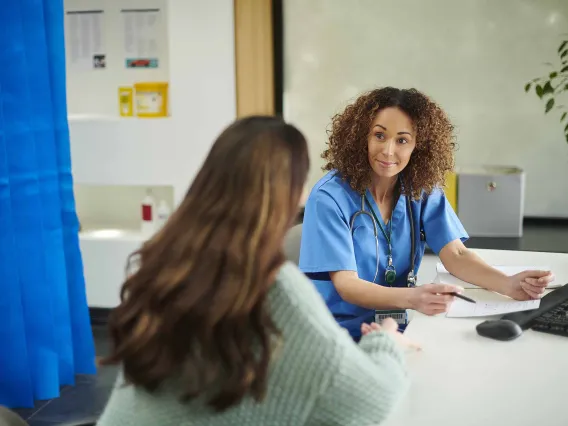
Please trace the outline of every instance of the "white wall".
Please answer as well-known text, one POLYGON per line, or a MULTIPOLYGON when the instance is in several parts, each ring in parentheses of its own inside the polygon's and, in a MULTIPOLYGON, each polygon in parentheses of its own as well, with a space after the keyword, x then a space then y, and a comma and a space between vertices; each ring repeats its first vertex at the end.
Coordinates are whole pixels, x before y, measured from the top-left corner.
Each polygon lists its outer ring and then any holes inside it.
POLYGON ((139 207, 146 187, 153 187, 171 199, 171 190, 175 204, 179 203, 218 133, 236 117, 233 5, 233 0, 217 0, 210 2, 195 0, 66 0, 66 8, 73 10, 104 9, 104 31, 105 45, 110 46, 107 58, 107 68, 78 71, 67 64, 67 83, 73 169, 76 186, 75 190, 79 217, 90 228, 99 225, 133 228, 139 225, 139 207), (123 36, 120 8, 150 8, 163 8, 160 56, 160 68, 155 70, 124 68, 123 36), (143 81, 169 81, 171 117, 161 119, 118 118, 118 86, 143 81))
POLYGON ((175 142, 168 167, 180 172, 178 187, 183 188, 183 192, 177 191, 178 202, 183 195, 188 185, 201 165, 214 140, 225 126, 229 125, 236 117, 236 92, 234 18, 233 0, 217 0, 213 1, 193 0, 169 0, 168 15, 169 27, 170 79, 172 122, 171 137, 175 142))
MULTIPOLYGON (((109 115, 118 115, 118 87, 123 86, 132 86, 135 82, 156 81, 169 81, 169 63, 167 19, 167 0, 64 0, 65 11, 86 10, 104 10, 100 17, 104 50, 106 57, 106 68, 102 69, 87 68, 83 70, 79 70, 67 63, 67 107, 70 115, 84 114, 109 115), (158 36, 159 66, 155 69, 129 69, 125 67, 124 31, 123 18, 120 9, 135 9, 157 8, 162 10, 158 28, 158 36)), ((67 36, 66 41, 66 48, 69 57, 70 44, 67 36)))
MULTIPOLYGON (((158 190, 166 196, 171 188, 176 205, 181 200, 208 152, 215 138, 236 116, 236 91, 235 80, 233 0, 167 0, 167 42, 171 116, 163 119, 116 118, 116 81, 109 76, 104 85, 112 99, 92 93, 103 89, 87 84, 80 84, 81 92, 71 82, 78 76, 69 76, 68 95, 70 105, 80 96, 93 96, 93 103, 108 104, 112 116, 79 118, 75 117, 70 120, 72 161, 79 215, 91 223, 104 222, 105 226, 129 227, 130 221, 123 213, 127 210, 138 215, 143 187, 161 185, 158 190), (118 214, 108 216, 111 209, 118 214)), ((85 232, 80 237, 86 281, 88 304, 92 307, 114 307, 118 302, 119 290, 123 280, 126 257, 144 241, 144 236, 139 233, 125 232, 115 235, 85 232)), ((78 111, 89 114, 96 113, 95 108, 88 110, 88 103, 78 111)), ((120 36, 109 31, 106 37, 118 41, 120 36)), ((137 0, 119 0, 128 2, 135 7, 142 7, 137 0)))
POLYGON ((456 159, 458 165, 479 164, 521 166, 527 173, 525 216, 568 217, 568 148, 557 115, 543 116, 543 105, 533 94, 525 95, 523 88, 527 81, 549 70, 543 63, 555 60, 560 37, 568 28, 568 0, 380 0, 285 0, 284 5, 285 45, 285 117, 299 126, 308 136, 313 166, 309 182, 311 186, 322 175, 320 154, 325 147, 327 127, 331 116, 360 92, 380 86, 415 87, 428 93, 447 110, 457 127, 459 148, 456 159))

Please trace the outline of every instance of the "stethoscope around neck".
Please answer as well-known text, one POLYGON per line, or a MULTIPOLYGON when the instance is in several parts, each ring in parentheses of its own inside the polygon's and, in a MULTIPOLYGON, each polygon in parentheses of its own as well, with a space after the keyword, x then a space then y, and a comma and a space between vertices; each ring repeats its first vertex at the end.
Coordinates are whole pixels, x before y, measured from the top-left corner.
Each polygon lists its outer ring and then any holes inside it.
MULTIPOLYGON (((371 219, 375 241, 376 263, 376 268, 373 282, 375 283, 377 279, 379 270, 379 244, 377 219, 375 219, 374 212, 370 203, 365 194, 361 194, 361 206, 359 211, 355 212, 350 221, 350 230, 353 234, 355 220, 358 216, 365 215, 371 219), (370 211, 365 210, 365 201, 368 204, 370 211)), ((407 276, 407 287, 416 287, 417 277, 414 272, 415 268, 415 257, 416 249, 414 221, 411 202, 409 196, 405 196, 406 202, 407 215, 409 216, 411 236, 411 247, 410 270, 407 276)), ((388 250, 390 252, 387 265, 385 272, 385 281, 389 284, 396 279, 396 270, 393 264, 392 257, 392 250, 388 250)), ((392 221, 392 216, 390 220, 392 221)))

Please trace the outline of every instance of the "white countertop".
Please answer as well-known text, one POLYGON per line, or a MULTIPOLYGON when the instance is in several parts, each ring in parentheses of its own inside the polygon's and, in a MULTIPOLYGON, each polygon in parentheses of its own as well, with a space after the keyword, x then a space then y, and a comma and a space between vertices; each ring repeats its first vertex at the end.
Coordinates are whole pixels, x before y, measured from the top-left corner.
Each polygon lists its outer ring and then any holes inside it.
MULTIPOLYGON (((568 385, 568 337, 555 336, 528 330, 516 340, 508 342, 495 341, 477 335, 475 326, 488 318, 461 318, 429 317, 415 312, 406 332, 408 336, 423 345, 423 351, 408 354, 408 366, 412 384, 408 394, 391 418, 382 425, 387 426, 536 426, 568 426, 568 398, 564 392, 568 385)), ((491 264, 516 266, 525 265, 550 265, 558 280, 568 283, 568 254, 488 250, 474 250, 491 264)), ((422 283, 430 281, 435 277, 435 265, 438 260, 435 256, 425 257, 420 273, 422 283)), ((467 290, 466 294, 478 300, 501 300, 502 296, 483 290, 467 290)))

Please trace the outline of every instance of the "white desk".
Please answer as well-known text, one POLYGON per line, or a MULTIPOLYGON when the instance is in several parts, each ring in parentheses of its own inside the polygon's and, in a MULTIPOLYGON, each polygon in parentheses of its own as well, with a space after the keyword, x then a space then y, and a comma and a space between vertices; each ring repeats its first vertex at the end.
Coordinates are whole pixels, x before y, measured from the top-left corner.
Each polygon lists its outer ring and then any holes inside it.
MULTIPOLYGON (((500 342, 478 336, 474 327, 485 319, 429 317, 416 313, 405 332, 414 340, 422 344, 423 352, 409 353, 408 364, 411 380, 411 386, 408 394, 394 413, 382 426, 568 426, 568 338, 540 333, 529 330, 516 340, 509 342, 500 342)), ((568 254, 483 250, 475 250, 489 263, 514 266, 523 265, 550 265, 559 280, 568 283, 568 254)), ((421 268, 422 283, 435 276, 436 256, 425 258, 421 268)), ((478 300, 499 300, 502 296, 483 290, 467 290, 466 294, 478 300)))

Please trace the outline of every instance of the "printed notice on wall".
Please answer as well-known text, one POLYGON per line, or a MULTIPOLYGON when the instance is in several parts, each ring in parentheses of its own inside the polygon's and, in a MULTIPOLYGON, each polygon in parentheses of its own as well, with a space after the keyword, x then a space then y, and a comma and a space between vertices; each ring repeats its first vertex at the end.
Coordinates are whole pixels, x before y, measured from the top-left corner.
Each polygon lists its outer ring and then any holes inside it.
POLYGON ((126 68, 157 68, 159 64, 159 42, 161 14, 161 9, 124 9, 121 11, 123 16, 125 63, 126 68))
POLYGON ((102 22, 104 14, 102 10, 78 10, 76 11, 66 11, 66 18, 67 61, 69 68, 76 70, 101 69, 106 67, 106 56, 103 37, 102 22))

